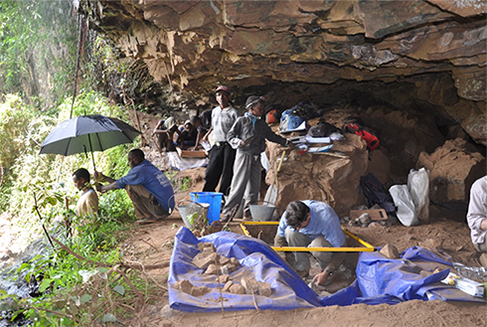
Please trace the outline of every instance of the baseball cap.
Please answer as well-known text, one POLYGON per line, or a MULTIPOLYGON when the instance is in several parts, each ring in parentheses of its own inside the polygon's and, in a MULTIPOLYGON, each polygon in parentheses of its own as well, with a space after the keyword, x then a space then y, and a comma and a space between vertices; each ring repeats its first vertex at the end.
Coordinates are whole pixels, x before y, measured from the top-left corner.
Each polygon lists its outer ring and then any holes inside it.
POLYGON ((265 102, 265 98, 263 96, 259 96, 253 95, 254 96, 249 96, 246 101, 246 109, 248 109, 252 106, 258 103, 259 102, 265 102))
POLYGON ((220 92, 218 91, 223 91, 227 93, 228 94, 230 94, 229 89, 227 86, 221 85, 220 86, 219 85, 215 91, 215 93, 220 92))

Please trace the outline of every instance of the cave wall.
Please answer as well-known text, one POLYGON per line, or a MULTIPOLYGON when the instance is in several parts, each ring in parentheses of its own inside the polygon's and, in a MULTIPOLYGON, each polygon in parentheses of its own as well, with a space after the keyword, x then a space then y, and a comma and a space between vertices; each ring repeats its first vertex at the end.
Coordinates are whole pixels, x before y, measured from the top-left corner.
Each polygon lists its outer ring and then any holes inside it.
POLYGON ((242 104, 246 96, 253 93, 266 95, 268 102, 280 107, 291 106, 307 96, 324 105, 332 105, 337 102, 376 100, 399 110, 426 110, 436 116, 457 122, 476 143, 487 145, 486 97, 486 48, 487 30, 486 23, 487 3, 482 0, 443 0, 375 1, 371 0, 311 1, 191 1, 130 0, 114 1, 80 0, 78 11, 89 18, 91 27, 107 35, 125 56, 144 60, 152 76, 157 80, 193 97, 195 107, 211 106, 211 94, 217 84, 226 84, 232 88, 235 103, 242 104))

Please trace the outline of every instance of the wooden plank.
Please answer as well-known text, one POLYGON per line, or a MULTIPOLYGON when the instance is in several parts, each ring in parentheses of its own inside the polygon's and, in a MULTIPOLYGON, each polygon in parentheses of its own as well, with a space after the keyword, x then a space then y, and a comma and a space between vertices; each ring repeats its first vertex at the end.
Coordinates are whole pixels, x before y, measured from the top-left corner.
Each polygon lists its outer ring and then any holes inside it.
POLYGON ((370 216, 372 220, 387 220, 388 218, 386 211, 383 209, 370 209, 366 210, 350 210, 350 215, 351 219, 355 219, 357 218, 364 213, 368 213, 370 216))
POLYGON ((181 157, 188 157, 201 158, 205 158, 206 156, 206 152, 202 150, 198 151, 196 151, 182 150, 180 154, 181 157))

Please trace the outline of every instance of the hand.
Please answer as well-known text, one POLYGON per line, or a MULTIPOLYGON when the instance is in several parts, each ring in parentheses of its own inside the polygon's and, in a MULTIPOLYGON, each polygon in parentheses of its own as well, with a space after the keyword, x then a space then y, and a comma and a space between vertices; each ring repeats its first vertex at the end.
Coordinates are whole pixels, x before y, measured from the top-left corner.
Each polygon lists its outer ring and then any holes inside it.
POLYGON ((97 183, 100 179, 100 181, 104 178, 102 177, 103 175, 103 174, 98 172, 98 171, 95 170, 94 173, 94 178, 97 183))
POLYGON ((245 142, 243 140, 239 140, 238 143, 238 147, 244 147, 245 146, 245 142))
POLYGON ((99 184, 95 184, 97 185, 95 187, 97 191, 101 193, 105 193, 105 191, 103 189, 103 185, 99 184))
POLYGON ((314 276, 314 277, 312 282, 318 284, 316 285, 323 284, 328 280, 330 276, 326 270, 314 276))

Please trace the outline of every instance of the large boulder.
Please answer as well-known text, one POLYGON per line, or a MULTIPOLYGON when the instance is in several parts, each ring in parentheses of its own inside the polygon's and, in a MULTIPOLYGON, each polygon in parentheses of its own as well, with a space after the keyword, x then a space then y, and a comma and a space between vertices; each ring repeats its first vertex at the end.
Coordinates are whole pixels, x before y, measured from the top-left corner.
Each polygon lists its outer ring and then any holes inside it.
POLYGON ((470 188, 474 181, 486 173, 486 166, 485 157, 463 139, 459 138, 446 141, 445 144, 439 147, 431 154, 424 152, 420 154, 417 164, 417 168, 425 167, 429 171, 430 187, 430 198, 433 203, 441 204, 448 203, 461 203, 466 204, 468 201, 470 188))
MULTIPOLYGON (((307 153, 299 154, 298 150, 286 150, 288 154, 277 176, 277 183, 278 195, 276 205, 280 214, 284 211, 288 203, 295 200, 303 200, 312 199, 325 202, 331 205, 339 215, 348 215, 350 209, 361 200, 361 194, 359 186, 360 178, 366 172, 368 165, 368 152, 365 141, 357 135, 345 134, 346 138, 344 141, 335 142, 332 149, 344 153, 345 157, 332 152, 318 153, 307 153)), ((267 174, 266 183, 272 184, 278 164, 277 160, 285 149, 273 143, 268 146, 270 155, 271 169, 267 174)))

